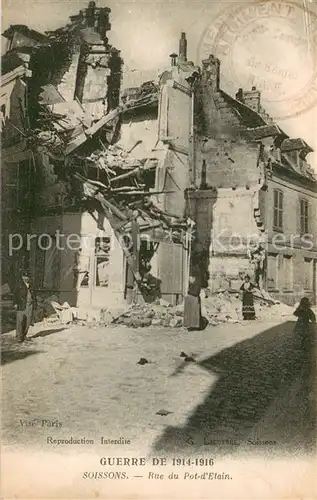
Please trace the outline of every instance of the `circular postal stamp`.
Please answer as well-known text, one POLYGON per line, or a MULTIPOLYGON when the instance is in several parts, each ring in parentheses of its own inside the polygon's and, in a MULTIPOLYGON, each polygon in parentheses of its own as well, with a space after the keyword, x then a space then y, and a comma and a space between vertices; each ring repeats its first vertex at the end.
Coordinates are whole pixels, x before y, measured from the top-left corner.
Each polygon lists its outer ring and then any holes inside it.
POLYGON ((317 15, 312 9, 315 5, 308 0, 303 0, 303 4, 290 1, 255 0, 251 2, 239 3, 224 10, 206 28, 200 40, 198 48, 198 60, 207 59, 211 53, 220 60, 220 87, 229 94, 236 93, 238 89, 249 90, 254 87, 261 92, 261 102, 273 119, 286 119, 300 115, 317 104, 317 15))

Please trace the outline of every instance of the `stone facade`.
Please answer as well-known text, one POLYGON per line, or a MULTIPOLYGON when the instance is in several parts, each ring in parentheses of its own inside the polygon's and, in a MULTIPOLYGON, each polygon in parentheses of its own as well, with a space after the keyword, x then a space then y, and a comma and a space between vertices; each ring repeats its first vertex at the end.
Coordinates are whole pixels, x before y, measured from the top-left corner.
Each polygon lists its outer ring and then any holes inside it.
MULTIPOLYGON (((30 209, 21 214, 22 206, 15 205, 13 212, 6 197, 4 233, 8 234, 13 231, 36 235, 17 267, 25 266, 29 259, 38 291, 45 294, 57 294, 72 305, 87 304, 102 307, 105 303, 125 301, 134 285, 134 277, 128 269, 125 255, 118 243, 111 223, 94 210, 89 213, 76 205, 76 182, 68 171, 71 160, 83 165, 107 144, 121 149, 123 162, 126 157, 134 161, 155 160, 157 165, 154 176, 148 181, 156 207, 173 218, 190 218, 196 222, 195 237, 192 243, 192 265, 204 272, 206 284, 214 291, 225 288, 237 289, 245 273, 252 274, 256 282, 278 298, 292 304, 304 294, 316 301, 316 240, 309 245, 300 239, 304 234, 316 235, 316 180, 305 157, 311 150, 302 139, 291 139, 277 126, 262 108, 260 92, 256 88, 246 91, 240 88, 234 98, 221 90, 220 61, 211 55, 199 69, 187 60, 187 38, 182 32, 179 54, 171 54, 171 66, 162 73, 157 84, 146 82, 137 89, 127 89, 119 103, 122 63, 119 51, 109 45, 106 34, 110 27, 108 8, 99 9, 91 1, 86 9, 72 17, 69 25, 45 36, 22 27, 11 27, 7 35, 12 44, 19 34, 34 51, 31 61, 26 48, 9 52, 14 71, 22 69, 9 79, 11 69, 6 70, 6 78, 15 82, 9 98, 13 123, 6 117, 3 138, 5 144, 3 177, 5 186, 9 189, 14 165, 19 167, 28 181, 19 187, 23 200, 30 200, 30 209), (46 142, 60 140, 53 152, 41 143, 32 148, 32 137, 25 139, 26 118, 30 119, 31 128, 42 127, 41 138, 46 142), (59 249, 56 235, 59 231, 65 238, 77 235, 77 248, 59 249), (42 65, 52 49, 60 56, 56 67, 42 65), (38 244, 38 238, 54 242, 46 253, 38 244), (275 247, 275 235, 284 235, 285 246, 275 247), (32 113, 20 106, 28 97, 32 113), (48 117, 54 117, 55 130, 47 125, 48 117), (299 232, 299 241, 290 241, 299 232), (14 222, 19 212, 19 223, 14 222), (18 55, 19 63, 12 61, 18 55)), ((178 244, 161 236, 153 239, 158 248, 151 260, 152 272, 161 283, 162 297, 175 304, 183 300, 188 284, 190 241, 178 244)), ((93 180, 99 181, 97 169, 93 180)), ((5 256, 11 266, 7 248, 5 256)))
MULTIPOLYGON (((64 123, 74 137, 119 104, 122 62, 119 51, 110 45, 106 35, 111 26, 109 20, 110 8, 97 8, 94 2, 90 2, 87 9, 83 9, 77 16, 72 16, 70 24, 54 32, 43 35, 22 25, 12 26, 3 34, 8 39, 7 52, 2 58, 3 77, 1 88, 2 151, 3 155, 2 172, 2 283, 9 283, 12 290, 22 269, 30 269, 38 293, 45 295, 54 294, 74 305, 79 302, 91 302, 85 290, 80 294, 74 278, 74 258, 76 251, 61 250, 55 235, 64 233, 64 243, 67 236, 76 234, 80 240, 88 235, 94 244, 97 238, 110 238, 111 231, 109 225, 101 232, 94 218, 81 210, 71 209, 74 202, 71 182, 59 174, 63 162, 54 161, 46 148, 34 143, 32 133, 34 128, 42 128, 41 137, 48 143, 55 138, 51 127, 47 125, 46 107, 55 116, 64 117, 64 123)), ((113 278, 109 280, 117 290, 123 271, 123 255, 112 245, 111 257, 113 278), (118 255, 120 263, 120 278, 117 277, 115 261, 118 255)), ((96 250, 90 240, 89 259, 96 250)), ((91 264, 91 281, 95 280, 95 270, 91 264)), ((98 302, 98 295, 104 300, 99 292, 93 299, 98 302)))
POLYGON ((317 243, 316 239, 317 229, 317 189, 312 187, 302 179, 290 180, 285 171, 283 175, 273 174, 269 181, 267 191, 263 192, 264 198, 262 211, 264 224, 267 231, 267 253, 266 286, 268 291, 274 296, 286 303, 292 304, 305 295, 309 297, 312 302, 316 304, 317 256, 317 243), (274 194, 277 190, 283 197, 282 228, 275 228, 274 213, 274 194), (304 219, 301 215, 301 202, 307 202, 308 212, 306 229, 304 219))
POLYGON ((27 129, 27 118, 26 99, 27 83, 32 74, 28 67, 29 58, 12 60, 3 57, 3 70, 1 90, 1 126, 2 130, 1 137, 2 154, 1 169, 1 256, 2 260, 1 273, 1 281, 13 286, 15 282, 15 277, 19 270, 28 266, 28 253, 24 245, 22 236, 28 232, 30 225, 30 211, 34 194, 30 182, 30 177, 34 167, 33 158, 26 139, 27 129), (19 254, 13 251, 12 246, 20 246, 19 254))
POLYGON ((205 270, 209 276, 208 286, 214 291, 225 288, 239 288, 243 275, 250 274, 259 286, 267 290, 278 299, 293 304, 305 294, 316 303, 316 236, 317 208, 316 198, 317 184, 316 177, 305 158, 312 149, 301 139, 290 139, 273 121, 261 107, 260 92, 254 87, 249 91, 238 90, 235 99, 221 90, 219 73, 220 61, 212 56, 203 63, 202 73, 195 90, 195 122, 196 126, 194 164, 196 189, 189 190, 188 214, 196 221, 196 244, 198 255, 203 256, 205 270), (285 245, 275 245, 276 236, 280 237, 285 245), (275 227, 278 216, 284 221, 279 228, 275 227))
MULTIPOLYGON (((155 160, 158 166, 149 185, 153 192, 164 193, 152 196, 157 206, 172 217, 181 219, 185 216, 186 202, 184 194, 190 183, 190 146, 193 135, 193 93, 186 79, 194 70, 193 64, 186 61, 184 35, 181 44, 182 56, 177 65, 171 67, 162 74, 158 86, 148 81, 133 94, 139 101, 123 108, 118 105, 117 98, 120 92, 120 65, 114 61, 119 53, 109 46, 105 35, 110 26, 107 20, 102 33, 96 19, 105 10, 108 18, 109 10, 92 6, 71 19, 73 25, 79 22, 80 30, 75 29, 71 39, 65 38, 64 28, 48 35, 55 50, 63 52, 58 65, 51 71, 51 80, 43 80, 39 72, 41 58, 36 54, 33 79, 30 85, 34 91, 33 100, 39 99, 31 125, 38 124, 42 127, 40 139, 32 149, 33 172, 31 182, 36 194, 33 200, 28 229, 23 232, 27 242, 27 261, 37 292, 43 296, 56 295, 61 302, 66 301, 71 305, 90 306, 99 308, 122 303, 130 297, 129 290, 135 286, 126 258, 111 224, 95 210, 89 213, 76 205, 76 183, 69 171, 71 161, 82 165, 105 144, 114 144, 108 157, 122 152, 122 162, 127 157, 143 164, 144 159, 155 160), (60 141, 55 149, 54 139, 60 140, 58 133, 65 124, 70 138, 66 149, 60 141), (55 118, 55 130, 46 129, 44 113, 55 118), (87 13, 90 8, 95 12, 93 26, 87 13), (108 129, 103 124, 103 118, 110 116, 108 129), (94 105, 104 106, 100 116, 94 105), (70 42, 65 53, 65 40, 70 42), (35 85, 40 83, 40 92, 35 85), (48 145, 53 144, 53 151, 48 145)), ((182 301, 187 289, 189 247, 175 242, 171 233, 166 239, 162 234, 153 237, 158 248, 151 261, 152 273, 161 284, 161 296, 173 304, 182 301)), ((96 170, 92 176, 97 182, 99 178, 96 170)), ((45 43, 41 50, 46 51, 45 43)))

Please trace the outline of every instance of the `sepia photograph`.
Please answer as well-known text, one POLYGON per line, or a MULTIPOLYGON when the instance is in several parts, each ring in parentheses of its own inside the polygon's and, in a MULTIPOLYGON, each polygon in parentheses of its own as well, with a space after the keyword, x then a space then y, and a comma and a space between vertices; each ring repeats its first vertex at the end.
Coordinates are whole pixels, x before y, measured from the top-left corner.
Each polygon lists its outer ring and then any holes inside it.
POLYGON ((1 498, 6 499, 209 500, 227 499, 306 500, 317 497, 316 326, 317 300, 317 0, 3 0, 1 38, 1 454, 1 498))

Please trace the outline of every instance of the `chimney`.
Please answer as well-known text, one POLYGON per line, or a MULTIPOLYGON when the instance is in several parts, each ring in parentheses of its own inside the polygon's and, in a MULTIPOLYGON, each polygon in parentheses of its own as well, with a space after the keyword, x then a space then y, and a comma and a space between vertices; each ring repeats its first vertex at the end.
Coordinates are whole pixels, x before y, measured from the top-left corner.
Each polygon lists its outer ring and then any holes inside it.
POLYGON ((202 61, 203 68, 202 70, 202 74, 203 80, 204 80, 211 84, 213 89, 215 90, 219 90, 220 78, 220 63, 219 59, 212 55, 210 55, 208 59, 202 61))
POLYGON ((181 37, 179 41, 179 56, 180 60, 187 62, 187 43, 186 34, 187 33, 183 32, 181 33, 181 37))
POLYGON ((253 110, 257 112, 259 112, 260 108, 260 102, 261 94, 259 90, 258 91, 254 85, 251 90, 252 91, 244 91, 244 104, 253 110))
POLYGON ((86 10, 86 14, 87 26, 90 27, 94 27, 96 5, 94 1, 90 1, 86 10))
POLYGON ((174 67, 177 65, 177 61, 178 55, 175 53, 171 53, 169 57, 171 58, 171 66, 174 67))

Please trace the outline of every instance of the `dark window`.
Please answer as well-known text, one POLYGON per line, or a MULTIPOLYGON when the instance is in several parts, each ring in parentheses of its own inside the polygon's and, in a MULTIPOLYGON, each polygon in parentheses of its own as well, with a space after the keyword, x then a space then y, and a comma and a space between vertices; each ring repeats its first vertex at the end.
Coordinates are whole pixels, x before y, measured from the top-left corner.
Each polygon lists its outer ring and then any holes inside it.
POLYGON ((46 251, 44 247, 46 246, 45 243, 41 242, 41 247, 37 244, 35 250, 35 261, 36 265, 34 273, 35 273, 34 278, 34 282, 35 288, 42 289, 44 284, 45 268, 45 255, 46 251))
POLYGON ((308 229, 309 210, 308 201, 306 200, 300 200, 300 230, 301 234, 307 234, 309 230, 308 229))
POLYGON ((36 288, 41 289, 55 290, 58 288, 59 280, 59 254, 54 235, 45 237, 42 235, 40 239, 37 240, 35 250, 35 259, 36 267, 34 275, 34 283, 36 288))
POLYGON ((278 230, 282 230, 283 228, 283 192, 278 190, 274 190, 274 195, 273 216, 273 229, 278 230))
POLYGON ((19 182, 19 164, 18 163, 12 164, 3 168, 1 172, 2 176, 2 185, 3 189, 2 193, 3 197, 3 204, 5 209, 17 209, 19 204, 18 194, 19 182))

